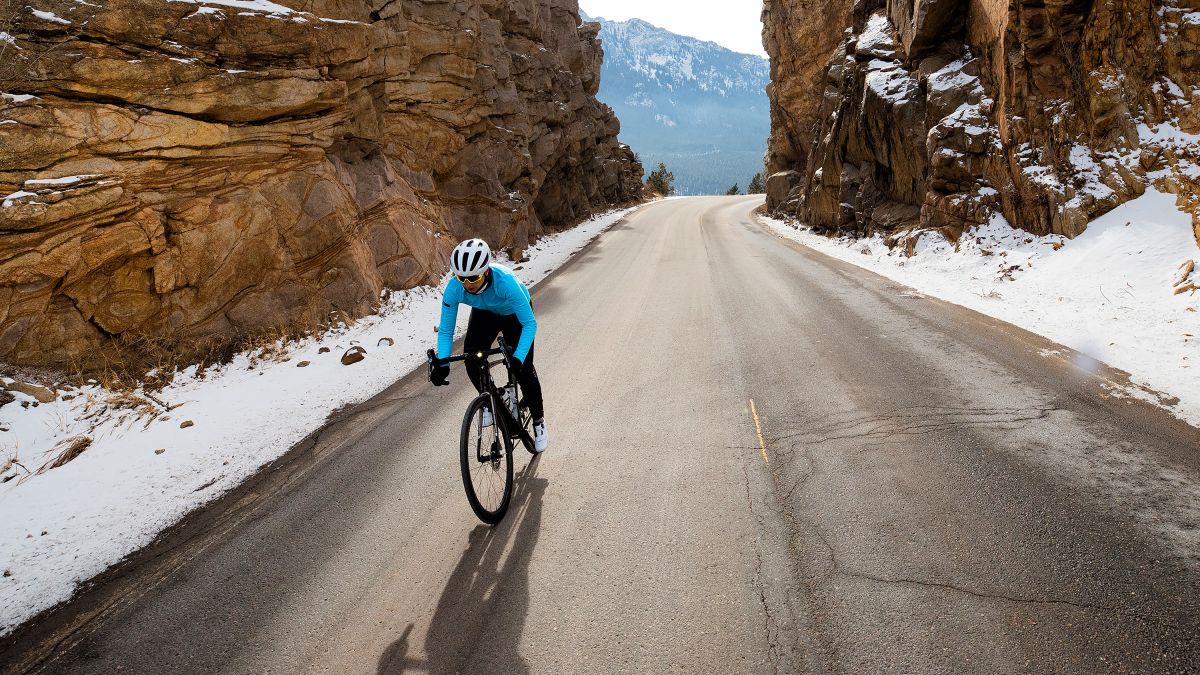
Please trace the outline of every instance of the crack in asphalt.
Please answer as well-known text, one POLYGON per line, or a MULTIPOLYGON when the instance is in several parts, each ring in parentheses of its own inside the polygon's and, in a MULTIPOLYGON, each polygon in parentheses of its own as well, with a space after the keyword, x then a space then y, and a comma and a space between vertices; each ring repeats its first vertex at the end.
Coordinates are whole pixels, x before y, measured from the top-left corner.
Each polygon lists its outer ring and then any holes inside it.
MULTIPOLYGON (((1033 606, 1061 606, 1120 617, 1177 631, 1182 630, 1179 626, 1163 619, 1130 612, 1109 606, 1088 604, 1060 598, 1041 598, 978 590, 966 586, 944 582, 904 577, 895 578, 849 569, 839 561, 834 547, 815 519, 803 517, 797 513, 792 504, 795 494, 807 485, 815 474, 817 464, 812 454, 812 447, 835 441, 857 439, 886 440, 894 437, 918 435, 965 426, 1000 428, 1047 419, 1058 408, 1051 406, 1028 408, 950 408, 934 406, 913 406, 899 409, 889 414, 858 417, 805 427, 798 431, 773 437, 771 443, 776 446, 776 453, 782 447, 794 458, 803 458, 805 467, 793 467, 800 475, 779 498, 779 502, 789 521, 819 541, 828 556, 828 568, 803 575, 811 585, 823 577, 842 576, 881 584, 914 586, 958 593, 982 600, 993 600, 1033 606), (928 419, 940 415, 941 419, 928 419)), ((870 443, 869 448, 880 448, 884 443, 870 443)))
POLYGON ((834 572, 841 575, 885 584, 910 585, 951 591, 986 600, 1001 600, 1017 604, 1036 605, 1063 605, 1083 610, 1105 613, 1167 628, 1177 631, 1181 630, 1180 626, 1163 620, 1106 606, 1075 602, 1068 600, 1051 598, 1047 599, 1015 596, 1001 593, 990 593, 979 591, 949 583, 905 578, 891 578, 838 568, 834 572))
POLYGON ((794 454, 796 451, 796 446, 800 446, 798 454, 803 457, 807 464, 807 469, 791 486, 786 494, 782 497, 782 501, 786 504, 790 501, 795 491, 808 482, 815 474, 816 464, 811 454, 810 448, 805 443, 794 443, 791 449, 794 454))
POLYGON ((982 599, 997 599, 1022 604, 1053 605, 1065 605, 1080 609, 1099 610, 1124 615, 1122 613, 1107 607, 1091 605, 1058 599, 1047 599, 1020 597, 1001 593, 988 593, 949 583, 906 578, 891 578, 840 568, 835 569, 835 574, 886 584, 909 585, 953 591, 982 599))
MULTIPOLYGON (((756 560, 756 564, 754 582, 757 587, 760 603, 764 613, 763 628, 768 647, 768 656, 776 673, 781 673, 781 654, 778 642, 779 626, 770 608, 766 597, 765 586, 762 580, 762 552, 756 542, 753 547, 756 560)), ((751 493, 751 481, 748 467, 743 463, 743 471, 746 481, 746 494, 748 509, 757 522, 759 532, 766 532, 766 527, 762 516, 755 510, 751 493)))
MULTIPOLYGON (((1180 626, 1161 619, 1124 611, 1119 609, 1102 605, 1096 605, 1055 598, 1036 598, 980 591, 950 583, 908 578, 892 578, 846 568, 838 559, 834 547, 818 526, 815 520, 807 518, 798 518, 799 522, 806 526, 826 550, 829 558, 829 570, 825 573, 827 577, 837 575, 890 585, 909 585, 955 592, 984 600, 997 600, 1026 605, 1060 605, 1127 618, 1177 631, 1181 630, 1180 626)), ((815 582, 820 573, 808 576, 809 582, 815 582)))

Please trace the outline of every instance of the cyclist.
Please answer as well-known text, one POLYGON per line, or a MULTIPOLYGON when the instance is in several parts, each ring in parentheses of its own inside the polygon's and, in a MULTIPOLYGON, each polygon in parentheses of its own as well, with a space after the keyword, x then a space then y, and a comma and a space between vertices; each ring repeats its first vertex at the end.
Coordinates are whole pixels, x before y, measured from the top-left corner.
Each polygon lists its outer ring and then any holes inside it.
MULTIPOLYGON (((497 336, 502 333, 507 344, 516 346, 513 352, 513 366, 533 419, 535 451, 540 453, 548 447, 541 387, 534 364, 534 341, 537 325, 527 288, 507 267, 493 263, 489 245, 482 239, 470 239, 459 244, 450 255, 450 264, 453 275, 444 291, 438 333, 437 359, 430 374, 431 381, 436 387, 448 384, 449 365, 441 361, 450 357, 459 304, 466 304, 472 308, 464 341, 464 351, 468 353, 490 349, 497 336)), ((482 392, 481 365, 467 360, 468 375, 477 390, 482 392)), ((484 411, 484 425, 492 423, 490 411, 484 411)))

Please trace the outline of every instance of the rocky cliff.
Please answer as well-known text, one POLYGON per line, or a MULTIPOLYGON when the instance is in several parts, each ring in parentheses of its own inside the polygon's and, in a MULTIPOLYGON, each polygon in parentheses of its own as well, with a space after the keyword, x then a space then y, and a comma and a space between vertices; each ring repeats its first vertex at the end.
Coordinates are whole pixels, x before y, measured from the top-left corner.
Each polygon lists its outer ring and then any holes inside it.
POLYGON ((1193 213, 1200 241, 1200 8, 1197 0, 1119 0, 1045 3, 1040 0, 863 0, 857 1, 766 0, 763 38, 772 61, 772 134, 769 153, 769 207, 796 215, 820 230, 846 232, 905 232, 938 227, 951 237, 999 212, 1016 226, 1035 233, 1080 234, 1091 219, 1143 193, 1149 183, 1178 195, 1179 205, 1193 213))
POLYGON ((576 0, 296 0, 279 5, 265 0, 0 0, 0 358, 11 363, 60 363, 104 355, 122 345, 159 344, 194 353, 206 345, 275 328, 318 325, 334 312, 361 315, 376 306, 382 290, 438 281, 446 269, 445 256, 459 239, 480 235, 499 247, 519 250, 537 235, 640 195, 641 167, 616 139, 620 124, 596 98, 602 54, 595 24, 580 24, 576 0))

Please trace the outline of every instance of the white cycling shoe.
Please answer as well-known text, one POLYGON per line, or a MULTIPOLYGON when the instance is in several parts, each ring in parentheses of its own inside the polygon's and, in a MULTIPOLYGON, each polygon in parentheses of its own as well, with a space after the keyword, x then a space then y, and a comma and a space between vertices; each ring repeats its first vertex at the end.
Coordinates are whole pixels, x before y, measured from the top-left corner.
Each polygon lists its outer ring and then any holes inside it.
POLYGON ((544 452, 548 446, 548 436, 544 419, 534 423, 534 449, 536 453, 544 452))

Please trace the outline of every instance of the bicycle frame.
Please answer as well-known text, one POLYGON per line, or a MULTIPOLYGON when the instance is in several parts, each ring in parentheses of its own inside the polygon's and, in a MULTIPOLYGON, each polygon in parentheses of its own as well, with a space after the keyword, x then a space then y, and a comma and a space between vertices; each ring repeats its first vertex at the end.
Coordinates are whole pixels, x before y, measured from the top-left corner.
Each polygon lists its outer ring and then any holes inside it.
POLYGON ((487 351, 457 355, 444 360, 444 364, 458 361, 479 363, 483 390, 480 395, 490 396, 490 407, 495 418, 502 426, 506 440, 506 451, 511 452, 514 440, 519 440, 528 448, 533 448, 533 440, 526 428, 531 421, 524 403, 521 388, 513 373, 510 363, 511 352, 502 335, 498 339, 499 347, 487 351), (504 364, 508 379, 504 387, 515 386, 522 419, 514 419, 508 406, 504 404, 502 388, 497 386, 491 373, 491 367, 504 364), (502 355, 502 359, 489 362, 489 356, 502 355))

